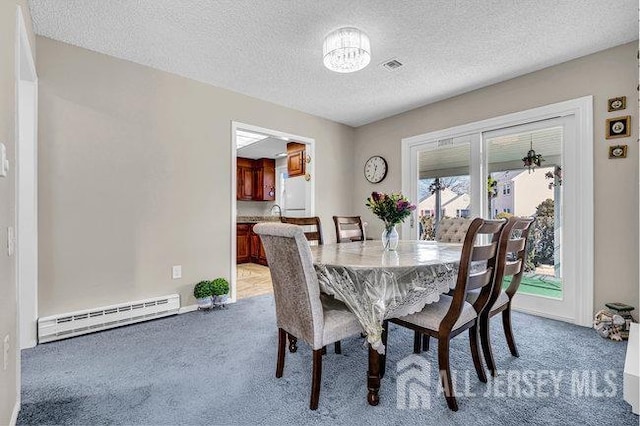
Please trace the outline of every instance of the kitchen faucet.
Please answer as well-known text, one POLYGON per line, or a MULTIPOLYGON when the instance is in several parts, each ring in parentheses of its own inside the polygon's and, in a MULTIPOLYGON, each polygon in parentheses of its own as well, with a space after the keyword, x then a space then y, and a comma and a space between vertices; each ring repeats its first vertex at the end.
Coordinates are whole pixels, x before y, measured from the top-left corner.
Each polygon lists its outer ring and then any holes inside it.
POLYGON ((282 211, 281 206, 277 205, 279 204, 275 204, 271 207, 270 212, 272 215, 273 213, 273 209, 277 207, 279 212, 279 216, 281 219, 282 215, 282 211))

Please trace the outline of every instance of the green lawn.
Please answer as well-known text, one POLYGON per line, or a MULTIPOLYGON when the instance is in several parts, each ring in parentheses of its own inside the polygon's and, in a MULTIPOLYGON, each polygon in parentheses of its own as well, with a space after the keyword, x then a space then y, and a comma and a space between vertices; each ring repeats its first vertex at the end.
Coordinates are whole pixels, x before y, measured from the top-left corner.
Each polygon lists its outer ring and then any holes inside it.
MULTIPOLYGON (((535 274, 533 275, 525 275, 523 277, 518 289, 518 293, 546 296, 546 297, 561 298, 562 296, 562 281, 559 279, 552 276, 535 274)), ((511 281, 511 277, 506 277, 503 282, 503 288, 506 289, 509 285, 511 281)))

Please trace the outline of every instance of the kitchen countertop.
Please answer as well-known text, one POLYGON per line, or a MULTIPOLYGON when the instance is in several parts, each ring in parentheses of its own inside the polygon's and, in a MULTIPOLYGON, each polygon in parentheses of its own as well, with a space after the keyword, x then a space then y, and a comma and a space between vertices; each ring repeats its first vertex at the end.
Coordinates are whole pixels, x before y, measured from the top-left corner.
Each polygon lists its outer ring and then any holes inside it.
POLYGON ((244 223, 245 224, 253 224, 261 222, 280 222, 280 216, 237 216, 237 223, 240 224, 244 223))

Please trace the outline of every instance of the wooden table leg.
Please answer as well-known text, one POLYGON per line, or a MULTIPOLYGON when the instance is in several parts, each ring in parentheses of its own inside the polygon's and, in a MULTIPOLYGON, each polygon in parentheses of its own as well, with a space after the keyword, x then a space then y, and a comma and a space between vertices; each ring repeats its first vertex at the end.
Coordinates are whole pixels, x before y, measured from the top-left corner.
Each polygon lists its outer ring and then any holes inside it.
POLYGON ((379 404, 379 397, 378 393, 380 388, 380 354, 369 345, 368 374, 367 380, 368 394, 367 398, 369 405, 376 406, 379 404))

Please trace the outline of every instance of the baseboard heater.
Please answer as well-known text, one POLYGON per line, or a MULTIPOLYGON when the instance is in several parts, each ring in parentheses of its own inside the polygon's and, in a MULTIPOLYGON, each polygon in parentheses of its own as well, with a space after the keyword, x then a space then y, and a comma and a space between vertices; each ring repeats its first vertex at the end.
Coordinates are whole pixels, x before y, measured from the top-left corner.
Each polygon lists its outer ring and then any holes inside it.
POLYGON ((178 294, 171 295, 119 304, 46 317, 38 319, 38 343, 44 343, 76 336, 162 317, 177 314, 180 307, 180 299, 178 294))

